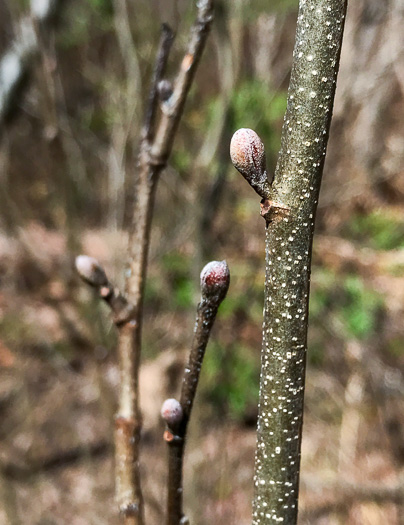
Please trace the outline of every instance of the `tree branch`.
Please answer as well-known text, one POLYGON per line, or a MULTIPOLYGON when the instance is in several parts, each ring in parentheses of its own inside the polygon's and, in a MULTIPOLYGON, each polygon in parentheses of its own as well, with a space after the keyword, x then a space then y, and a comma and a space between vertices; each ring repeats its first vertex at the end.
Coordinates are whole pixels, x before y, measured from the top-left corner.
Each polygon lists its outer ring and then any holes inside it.
MULTIPOLYGON (((278 523, 292 525, 297 522, 300 457, 302 431, 311 254, 314 223, 331 119, 338 70, 347 0, 300 0, 294 54, 285 120, 283 127, 280 153, 270 194, 263 196, 261 213, 266 221, 266 277, 258 427, 254 482, 253 525, 278 523)), ((256 170, 256 177, 259 181, 260 170, 256 170)))
POLYGON ((143 499, 141 490, 139 468, 139 445, 142 422, 139 404, 139 387, 138 382, 141 348, 141 334, 143 311, 144 286, 147 269, 148 250, 155 195, 159 175, 166 165, 171 151, 175 134, 196 69, 203 50, 213 17, 213 0, 203 0, 198 3, 197 21, 193 29, 187 53, 183 61, 175 83, 173 95, 167 101, 155 134, 154 129, 158 82, 163 74, 172 38, 171 32, 164 28, 156 64, 145 122, 139 156, 139 180, 137 188, 137 202, 133 212, 131 227, 129 233, 129 270, 125 288, 129 301, 133 306, 133 314, 130 320, 120 327, 118 345, 120 358, 121 376, 118 414, 116 420, 116 458, 117 498, 125 524, 144 525, 143 499))
POLYGON ((197 388, 204 355, 219 306, 225 297, 230 283, 230 274, 226 261, 212 261, 205 266, 201 273, 201 287, 202 297, 197 309, 197 314, 192 345, 188 362, 185 368, 181 392, 180 403, 174 399, 166 400, 162 408, 162 416, 165 420, 168 428, 164 434, 164 438, 168 445, 168 486, 167 509, 167 525, 177 525, 189 523, 183 512, 183 479, 182 481, 184 453, 187 429, 197 388))

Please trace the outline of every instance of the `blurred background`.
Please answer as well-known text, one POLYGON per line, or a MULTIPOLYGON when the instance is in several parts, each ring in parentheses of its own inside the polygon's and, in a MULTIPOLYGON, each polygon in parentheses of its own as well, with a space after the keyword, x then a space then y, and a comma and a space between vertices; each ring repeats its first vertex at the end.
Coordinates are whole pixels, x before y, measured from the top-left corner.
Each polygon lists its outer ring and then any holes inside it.
MULTIPOLYGON (((123 283, 129 210, 134 199, 139 132, 161 23, 168 22, 177 33, 166 77, 175 78, 195 13, 195 2, 179 0, 0 0, 0 522, 6 525, 115 524, 112 434, 118 376, 115 348, 116 335, 107 310, 78 279, 71 264, 78 253, 98 257, 116 284, 123 283)), ((219 314, 204 364, 186 456, 185 508, 193 524, 250 524, 264 280, 264 227, 256 195, 231 165, 228 152, 231 135, 238 127, 251 127, 259 133, 266 146, 269 169, 275 168, 291 64, 298 0, 217 0, 214 25, 175 141, 173 154, 158 186, 146 297, 141 394, 145 422, 142 449, 142 468, 149 523, 162 524, 165 495, 165 455, 159 411, 163 398, 178 395, 180 374, 191 342, 201 267, 211 259, 227 259, 231 272, 231 287, 219 314)), ((404 523, 404 374, 404 177, 404 91, 403 0, 355 0, 349 5, 334 114, 317 219, 312 278, 305 422, 303 441, 300 524, 398 525, 404 523)))

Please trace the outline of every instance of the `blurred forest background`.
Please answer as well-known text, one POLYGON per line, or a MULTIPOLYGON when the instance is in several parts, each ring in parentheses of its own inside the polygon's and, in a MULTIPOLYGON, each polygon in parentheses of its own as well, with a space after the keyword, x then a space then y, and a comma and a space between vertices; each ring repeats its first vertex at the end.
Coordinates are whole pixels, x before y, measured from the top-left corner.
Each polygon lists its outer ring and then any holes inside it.
MULTIPOLYGON (((56 0, 54 13, 41 23, 30 18, 29 0, 0 0, 0 521, 3 525, 115 524, 112 432, 118 377, 115 349, 116 335, 107 310, 75 276, 72 261, 79 252, 99 258, 115 282, 121 284, 126 260, 126 227, 134 190, 139 133, 161 22, 168 22, 177 33, 167 77, 174 77, 184 50, 195 11, 194 2, 179 0, 56 0), (7 90, 12 79, 14 56, 21 56, 22 80, 7 90)), ((158 187, 146 297, 141 398, 145 421, 141 460, 150 524, 163 523, 161 512, 165 498, 165 455, 159 411, 163 399, 178 394, 178 379, 191 340, 201 267, 211 259, 227 259, 233 277, 228 295, 221 307, 204 365, 187 451, 185 505, 192 524, 250 524, 264 280, 264 229, 257 198, 229 161, 229 139, 237 127, 251 127, 259 133, 266 145, 269 168, 275 167, 292 58, 298 0, 217 0, 216 19, 174 144, 174 153, 158 187)), ((317 220, 312 278, 306 404, 303 444, 300 524, 398 525, 404 523, 404 320, 404 79, 404 0, 352 0, 349 5, 334 115, 317 220)), ((40 19, 49 0, 32 0, 31 7, 40 19)))

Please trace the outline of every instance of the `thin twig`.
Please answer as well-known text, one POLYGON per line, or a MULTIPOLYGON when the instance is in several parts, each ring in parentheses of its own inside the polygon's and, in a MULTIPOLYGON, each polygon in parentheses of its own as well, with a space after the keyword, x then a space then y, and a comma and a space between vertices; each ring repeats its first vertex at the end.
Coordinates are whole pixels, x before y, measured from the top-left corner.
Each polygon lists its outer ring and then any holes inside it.
POLYGON ((191 413, 199 379, 202 363, 206 348, 218 309, 227 292, 230 280, 229 270, 226 262, 214 261, 205 266, 201 274, 201 284, 202 298, 198 306, 193 340, 188 362, 185 368, 180 400, 180 404, 174 400, 167 400, 164 404, 162 410, 162 416, 166 420, 168 429, 163 436, 168 445, 168 487, 167 510, 167 525, 177 525, 187 523, 187 519, 184 515, 182 506, 183 500, 183 461, 187 428, 191 413))
POLYGON ((213 17, 213 0, 199 1, 197 20, 193 29, 188 49, 176 80, 173 95, 166 103, 154 137, 154 122, 157 99, 157 83, 163 73, 171 38, 171 33, 164 29, 161 45, 161 50, 158 55, 144 128, 139 157, 139 180, 137 188, 137 202, 133 213, 129 237, 129 270, 126 282, 126 291, 128 298, 134 309, 130 320, 120 327, 118 344, 121 374, 118 415, 116 419, 116 474, 117 482, 116 491, 118 503, 126 525, 130 524, 143 525, 143 501, 140 482, 139 465, 139 445, 142 422, 140 413, 138 380, 141 350, 141 333, 143 310, 144 285, 146 276, 151 224, 158 176, 167 163, 172 147, 174 137, 195 72, 204 47, 213 17))
POLYGON ((139 153, 139 180, 137 188, 137 202, 133 211, 129 237, 129 269, 125 289, 128 299, 114 289, 106 278, 105 273, 100 271, 98 263, 92 265, 82 259, 87 276, 78 271, 91 284, 98 287, 101 297, 108 302, 114 311, 115 321, 119 330, 118 349, 120 368, 120 381, 119 404, 116 419, 115 445, 116 451, 116 495, 121 514, 125 525, 144 525, 144 508, 139 469, 139 443, 142 424, 139 403, 139 370, 141 350, 141 334, 143 307, 144 285, 146 276, 149 241, 155 194, 159 174, 166 165, 171 151, 174 138, 183 110, 187 96, 199 62, 213 18, 213 0, 201 0, 198 4, 197 20, 193 28, 188 50, 183 60, 175 84, 172 96, 164 102, 164 109, 156 133, 154 132, 159 82, 163 76, 173 36, 168 26, 164 26, 155 68, 139 153), (97 273, 99 281, 90 282, 97 273), (91 271, 91 267, 96 268, 94 276, 91 271))
POLYGON ((143 128, 143 139, 148 143, 154 138, 154 127, 157 107, 158 105, 158 84, 164 75, 170 50, 174 39, 174 33, 168 24, 162 24, 161 35, 159 46, 159 50, 156 59, 147 108, 146 109, 145 120, 143 128))
POLYGON ((115 446, 116 466, 116 479, 119 508, 125 525, 141 525, 143 521, 142 509, 143 503, 138 469, 132 467, 137 459, 138 443, 133 443, 133 435, 139 440, 139 432, 136 432, 136 423, 140 420, 132 417, 132 409, 134 402, 134 392, 133 388, 134 374, 134 363, 131 359, 131 353, 134 307, 110 282, 104 270, 96 259, 83 255, 76 257, 76 268, 80 276, 97 291, 100 297, 110 306, 118 332, 118 345, 120 372, 122 380, 118 411, 116 418, 115 446))

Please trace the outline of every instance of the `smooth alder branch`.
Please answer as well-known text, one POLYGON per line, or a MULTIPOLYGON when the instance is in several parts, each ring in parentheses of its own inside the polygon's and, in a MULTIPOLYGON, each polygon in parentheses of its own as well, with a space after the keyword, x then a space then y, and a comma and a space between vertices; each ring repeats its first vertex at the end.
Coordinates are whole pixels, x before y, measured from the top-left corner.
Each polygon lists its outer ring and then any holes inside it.
MULTIPOLYGON (((268 195, 262 195, 261 214, 266 219, 266 263, 265 296, 258 424, 254 482, 253 525, 269 525, 274 523, 297 524, 301 439, 302 433, 311 256, 314 224, 331 119, 347 4, 347 0, 300 0, 293 61, 286 113, 282 133, 281 148, 273 182, 268 195)), ((262 169, 254 164, 250 180, 260 180, 262 169)))

